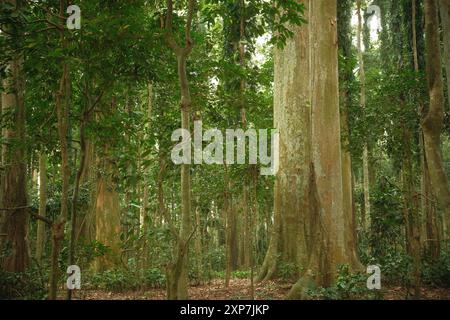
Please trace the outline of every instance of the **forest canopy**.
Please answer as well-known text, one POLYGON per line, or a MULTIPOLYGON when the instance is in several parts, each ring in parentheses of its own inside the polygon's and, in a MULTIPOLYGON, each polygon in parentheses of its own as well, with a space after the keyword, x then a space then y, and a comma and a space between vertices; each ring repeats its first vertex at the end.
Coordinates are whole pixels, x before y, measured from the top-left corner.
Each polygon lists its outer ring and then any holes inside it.
POLYGON ((450 0, 169 0, 98 1, 94 0, 0 0, 0 90, 1 138, 0 167, 0 299, 110 299, 190 299, 233 300, 450 299, 450 0))

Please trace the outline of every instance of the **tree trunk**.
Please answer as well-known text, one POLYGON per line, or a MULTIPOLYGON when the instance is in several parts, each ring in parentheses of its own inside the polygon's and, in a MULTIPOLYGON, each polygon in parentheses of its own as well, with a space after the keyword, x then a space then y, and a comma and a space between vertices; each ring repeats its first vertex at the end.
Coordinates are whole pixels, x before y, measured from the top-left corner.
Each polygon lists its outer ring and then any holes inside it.
MULTIPOLYGON (((168 298, 172 300, 187 300, 188 296, 188 255, 189 243, 192 231, 191 204, 190 171, 191 165, 186 163, 181 165, 181 223, 180 232, 176 247, 175 261, 168 266, 168 283, 167 290, 168 298)), ((169 46, 175 54, 178 62, 178 74, 181 97, 180 105, 181 109, 181 117, 182 129, 186 130, 190 133, 190 112, 192 103, 186 66, 188 58, 193 48, 193 42, 191 35, 192 22, 196 8, 197 1, 193 0, 188 0, 186 28, 185 29, 185 46, 182 47, 177 44, 173 34, 173 0, 167 0, 166 33, 166 39, 169 46)))
MULTIPOLYGON (((3 114, 11 112, 12 116, 12 125, 4 130, 4 138, 7 142, 4 157, 5 169, 2 179, 2 196, 1 203, 4 208, 8 209, 0 213, 4 215, 0 232, 4 236, 2 244, 7 246, 11 250, 11 254, 2 260, 2 266, 5 271, 14 272, 24 272, 29 264, 29 258, 27 240, 28 214, 27 209, 26 166, 26 158, 25 123, 26 119, 24 99, 24 82, 22 72, 22 58, 16 54, 8 63, 7 68, 8 76, 3 82, 4 91, 2 94, 2 110, 3 114)), ((8 0, 7 2, 14 6, 17 10, 19 5, 13 0, 8 0)), ((17 33, 14 26, 8 29, 13 34, 17 33)))
POLYGON ((112 177, 113 172, 113 166, 109 163, 108 159, 101 159, 104 174, 99 174, 97 182, 97 189, 95 205, 96 240, 109 248, 107 253, 103 256, 97 259, 94 263, 94 269, 98 272, 112 269, 116 267, 120 264, 120 240, 118 236, 121 232, 120 213, 120 202, 119 195, 112 177))
POLYGON ((352 237, 353 231, 346 220, 347 216, 344 210, 343 173, 341 159, 341 140, 339 102, 337 28, 337 0, 315 0, 309 2, 309 35, 312 46, 309 63, 306 64, 306 70, 298 70, 313 75, 311 83, 311 167, 309 195, 310 205, 310 220, 311 225, 309 241, 310 245, 308 264, 305 272, 291 290, 288 299, 306 298, 306 290, 317 286, 328 287, 334 282, 338 265, 347 264, 352 270, 359 267, 354 258, 354 248, 349 246, 349 241, 352 237))
POLYGON ((432 188, 447 221, 450 219, 450 187, 443 163, 441 144, 441 132, 443 128, 444 110, 444 99, 442 75, 440 41, 438 19, 438 5, 437 0, 425 0, 426 43, 427 53, 427 69, 428 85, 430 97, 430 104, 429 109, 425 111, 422 117, 422 126, 425 151, 432 188))
MULTIPOLYGON (((46 217, 47 191, 47 156, 45 151, 41 151, 39 155, 39 216, 46 217)), ((36 248, 35 257, 38 262, 40 262, 45 248, 45 224, 42 220, 38 220, 37 225, 37 229, 36 248)))
MULTIPOLYGON (((444 48, 444 53, 446 72, 447 83, 449 98, 450 99, 450 3, 448 0, 439 0, 440 8, 440 13, 442 28, 442 33, 444 48)), ((449 99, 449 105, 450 101, 449 99)))
POLYGON ((352 233, 348 240, 348 246, 353 248, 355 264, 359 264, 359 259, 357 255, 357 231, 356 214, 354 196, 354 179, 350 149, 349 109, 351 102, 351 94, 349 86, 354 78, 352 69, 351 71, 347 64, 353 57, 352 49, 353 49, 351 29, 352 5, 352 0, 346 0, 338 2, 338 34, 339 48, 344 66, 339 70, 343 70, 340 76, 341 118, 342 146, 342 159, 344 207, 344 212, 347 216, 346 219, 348 226, 352 233))
MULTIPOLYGON (((280 138, 279 155, 279 170, 275 178, 274 201, 274 224, 272 228, 269 246, 263 265, 257 278, 258 281, 269 280, 276 276, 280 263, 291 264, 295 268, 297 275, 305 265, 307 259, 308 215, 309 200, 310 152, 310 135, 311 125, 310 121, 311 105, 310 89, 311 77, 309 66, 310 49, 309 24, 294 28, 295 36, 288 40, 286 46, 281 50, 275 48, 274 115, 274 127, 278 129, 280 138)), ((308 1, 300 1, 308 7, 308 1)))
POLYGON ((414 291, 414 298, 418 299, 420 298, 421 276, 421 259, 420 228, 419 203, 419 199, 415 191, 415 186, 413 168, 411 147, 412 135, 408 128, 403 128, 405 148, 402 166, 402 183, 403 187, 404 211, 407 251, 412 259, 412 275, 414 291))
MULTIPOLYGON (((358 32, 357 36, 359 69, 359 73, 361 88, 360 104, 363 109, 367 108, 366 107, 366 83, 363 49, 362 47, 363 43, 362 39, 363 35, 363 15, 361 5, 361 0, 357 0, 358 22, 358 32)), ((364 201, 364 207, 362 219, 362 224, 363 228, 366 232, 370 230, 370 187, 369 164, 369 155, 367 142, 365 140, 363 150, 363 179, 364 201)))

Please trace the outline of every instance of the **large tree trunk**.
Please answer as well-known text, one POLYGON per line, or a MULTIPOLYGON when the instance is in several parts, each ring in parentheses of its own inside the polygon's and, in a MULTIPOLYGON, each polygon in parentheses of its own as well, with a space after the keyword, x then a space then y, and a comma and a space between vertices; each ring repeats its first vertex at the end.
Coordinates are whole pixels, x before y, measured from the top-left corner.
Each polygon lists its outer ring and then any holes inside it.
MULTIPOLYGON (((274 126, 278 129, 280 137, 279 158, 279 170, 275 178, 274 201, 274 223, 271 233, 271 238, 267 254, 257 280, 268 280, 275 277, 280 263, 288 263, 294 265, 298 273, 304 267, 307 259, 308 213, 309 202, 310 150, 310 135, 311 125, 310 121, 311 105, 310 89, 311 77, 309 66, 310 49, 309 24, 294 28, 295 36, 289 39, 284 49, 275 49, 274 114, 274 126)), ((308 7, 308 1, 301 1, 308 7)))
MULTIPOLYGON (((419 132, 420 162, 421 177, 420 181, 421 195, 420 203, 422 216, 420 220, 417 220, 420 236, 420 241, 419 246, 426 248, 434 260, 438 259, 440 255, 440 242, 441 236, 439 232, 437 214, 434 203, 431 185, 425 153, 424 146, 424 141, 422 129, 420 127, 419 132)), ((414 71, 418 73, 420 70, 419 57, 418 42, 423 36, 422 32, 419 36, 417 26, 418 22, 419 10, 423 10, 417 4, 417 0, 412 0, 412 7, 412 43, 414 71)), ((420 112, 424 107, 419 103, 418 111, 420 112)))
MULTIPOLYGON (((11 125, 4 130, 4 139, 8 142, 4 155, 5 170, 2 179, 2 196, 1 203, 4 210, 0 214, 3 215, 0 233, 3 238, 2 244, 9 247, 11 254, 2 260, 2 266, 5 271, 16 272, 21 272, 25 271, 29 264, 29 259, 27 241, 28 214, 27 209, 26 168, 25 151, 26 153, 25 128, 25 109, 23 93, 24 89, 24 82, 22 76, 22 57, 15 55, 7 66, 8 77, 3 82, 4 91, 2 95, 2 113, 12 113, 12 118, 11 125)), ((11 4, 17 8, 15 0, 8 0, 7 2, 11 4)), ((14 27, 8 29, 15 35, 14 27)))
POLYGON ((438 18, 438 4, 437 0, 425 0, 426 43, 427 55, 427 69, 428 85, 430 97, 430 104, 429 109, 424 112, 422 122, 422 127, 424 138, 425 153, 431 182, 433 189, 438 201, 439 206, 443 209, 445 218, 450 220, 450 187, 443 163, 441 144, 441 132, 443 128, 444 110, 444 99, 442 75, 440 42, 438 18))
MULTIPOLYGON (((446 72, 447 84, 449 96, 449 100, 450 98, 450 4, 449 0, 440 0, 440 13, 442 28, 442 33, 444 48, 444 53, 446 72)), ((450 104, 450 99, 449 103, 450 104)))
POLYGON ((339 105, 337 29, 337 0, 315 0, 309 2, 309 34, 312 46, 309 65, 306 70, 298 70, 312 75, 311 86, 311 163, 310 186, 310 217, 311 227, 309 240, 310 246, 308 264, 305 272, 289 293, 288 298, 292 299, 305 298, 307 289, 318 286, 327 287, 334 282, 338 265, 346 264, 353 268, 359 267, 355 258, 354 248, 349 246, 353 233, 347 221, 347 216, 344 210, 344 200, 341 155, 341 139, 339 105))
POLYGON ((120 240, 118 236, 121 232, 120 213, 120 202, 119 195, 112 177, 113 172, 113 166, 109 163, 108 159, 102 159, 103 164, 102 165, 104 174, 99 174, 97 182, 97 188, 95 204, 95 210, 96 240, 109 248, 108 252, 103 256, 97 259, 94 263, 94 267, 97 272, 103 271, 117 267, 120 263, 120 240))

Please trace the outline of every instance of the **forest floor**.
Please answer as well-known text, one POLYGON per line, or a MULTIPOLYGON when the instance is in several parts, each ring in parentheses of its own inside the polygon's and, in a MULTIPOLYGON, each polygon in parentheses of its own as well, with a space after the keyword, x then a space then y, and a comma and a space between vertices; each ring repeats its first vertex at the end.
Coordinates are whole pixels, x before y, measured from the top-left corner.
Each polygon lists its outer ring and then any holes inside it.
MULTIPOLYGON (((230 287, 225 288, 223 280, 216 280, 197 286, 191 286, 189 290, 189 296, 191 300, 250 300, 250 281, 245 279, 235 279, 230 282, 230 287)), ((165 289, 150 289, 148 290, 134 291, 114 292, 99 290, 82 290, 75 293, 73 298, 76 300, 165 300, 166 294, 165 289)), ((284 282, 269 281, 265 283, 255 284, 255 300, 284 300, 292 285, 284 282)), ((450 288, 422 288, 422 299, 427 300, 450 300, 450 288)), ((407 295, 407 289, 399 287, 390 287, 381 291, 384 300, 405 300, 407 295)))

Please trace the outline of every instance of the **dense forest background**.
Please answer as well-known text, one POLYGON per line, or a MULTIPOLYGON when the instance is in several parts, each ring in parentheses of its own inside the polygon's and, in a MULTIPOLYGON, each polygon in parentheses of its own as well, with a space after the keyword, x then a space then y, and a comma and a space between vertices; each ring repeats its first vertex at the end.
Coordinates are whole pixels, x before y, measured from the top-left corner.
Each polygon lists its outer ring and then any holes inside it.
POLYGON ((1 159, 0 168, 0 299, 365 299, 450 298, 450 123, 449 119, 450 63, 450 0, 433 0, 136 0, 132 1, 0 0, 1 159), (176 144, 171 134, 180 127, 191 132, 200 119, 204 129, 277 129, 279 134, 279 169, 275 176, 260 175, 261 164, 175 164, 170 157, 176 144), (66 290, 67 267, 75 265, 81 269, 81 290, 66 290), (368 290, 366 266, 379 266, 383 284, 380 290, 368 290), (70 4, 81 8, 80 25, 69 29, 71 13, 70 4))

